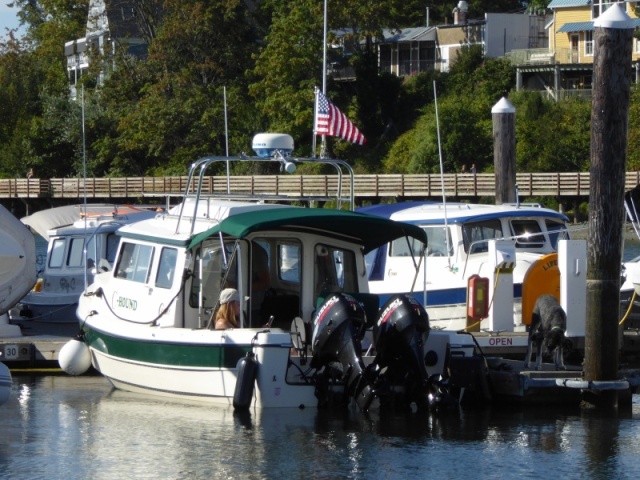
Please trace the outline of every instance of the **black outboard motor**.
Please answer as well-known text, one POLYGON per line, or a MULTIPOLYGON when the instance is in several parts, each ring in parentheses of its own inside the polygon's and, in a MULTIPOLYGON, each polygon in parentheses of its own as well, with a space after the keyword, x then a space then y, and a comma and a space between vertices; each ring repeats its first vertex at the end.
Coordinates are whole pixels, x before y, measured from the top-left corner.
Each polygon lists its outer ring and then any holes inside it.
POLYGON ((375 362, 380 368, 380 380, 390 386, 404 386, 404 399, 403 404, 408 407, 413 401, 420 408, 428 406, 428 374, 425 364, 424 345, 428 337, 430 330, 428 314, 421 304, 409 295, 394 295, 382 307, 374 328, 374 343, 377 353, 375 362))
POLYGON ((342 369, 341 378, 345 385, 345 389, 349 395, 354 397, 359 407, 364 411, 368 409, 375 396, 369 381, 366 377, 364 364, 361 355, 361 340, 364 334, 365 322, 365 313, 362 307, 354 297, 340 292, 328 296, 318 310, 314 317, 314 327, 312 339, 312 357, 311 366, 315 368, 327 367, 334 362, 340 364, 342 369))

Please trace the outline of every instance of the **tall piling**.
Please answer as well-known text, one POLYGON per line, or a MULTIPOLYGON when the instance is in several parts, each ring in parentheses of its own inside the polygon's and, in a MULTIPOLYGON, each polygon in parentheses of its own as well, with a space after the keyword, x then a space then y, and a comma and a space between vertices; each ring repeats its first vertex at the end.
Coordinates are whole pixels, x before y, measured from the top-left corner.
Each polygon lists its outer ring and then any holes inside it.
MULTIPOLYGON (((590 184, 587 265, 587 312, 585 341, 584 377, 589 381, 614 380, 618 378, 618 328, 619 296, 624 226, 624 195, 633 34, 634 23, 619 4, 614 4, 595 21, 591 134, 590 184)), ((598 391, 588 390, 583 393, 582 405, 586 408, 608 408, 617 407, 617 393, 613 391, 598 391)))
POLYGON ((496 204, 513 203, 517 201, 516 194, 515 120, 515 107, 504 97, 491 109, 492 115, 493 129, 495 182, 496 196, 495 200, 496 204))

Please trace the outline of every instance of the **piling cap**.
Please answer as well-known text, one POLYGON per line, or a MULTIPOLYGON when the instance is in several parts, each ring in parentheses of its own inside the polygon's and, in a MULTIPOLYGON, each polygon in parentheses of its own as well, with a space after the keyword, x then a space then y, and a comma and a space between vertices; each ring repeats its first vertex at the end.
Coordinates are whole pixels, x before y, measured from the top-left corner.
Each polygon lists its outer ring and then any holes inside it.
POLYGON ((602 14, 594 21, 594 27, 614 29, 634 29, 636 25, 634 20, 627 14, 621 4, 615 3, 602 14))
POLYGON ((508 99, 504 97, 495 104, 491 111, 493 113, 515 113, 515 108, 508 99))

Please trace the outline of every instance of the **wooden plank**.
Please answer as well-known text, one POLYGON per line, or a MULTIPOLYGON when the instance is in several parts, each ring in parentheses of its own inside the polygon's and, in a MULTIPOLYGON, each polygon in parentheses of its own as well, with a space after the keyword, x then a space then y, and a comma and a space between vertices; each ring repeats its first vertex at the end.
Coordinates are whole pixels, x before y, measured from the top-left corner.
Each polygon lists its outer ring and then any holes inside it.
MULTIPOLYGON (((491 173, 483 174, 454 174, 430 174, 405 175, 399 174, 364 174, 354 176, 354 196, 372 198, 441 198, 443 185, 447 197, 471 198, 495 195, 495 175, 491 173)), ((254 176, 232 176, 229 180, 232 194, 242 194, 332 197, 338 193, 338 175, 258 175, 254 176)), ((88 198, 123 199, 141 197, 147 194, 183 194, 186 188, 187 176, 175 177, 88 178, 86 182, 88 198)), ((520 198, 538 196, 571 197, 588 197, 590 189, 590 172, 545 172, 541 173, 518 173, 516 179, 520 198)), ((83 198, 85 182, 77 178, 53 178, 49 179, 0 179, 0 198, 34 198, 41 197, 62 198, 83 198)), ((225 176, 211 176, 203 178, 203 193, 227 193, 227 180, 225 176)), ((630 190, 640 183, 640 172, 625 172, 625 190, 630 190)), ((343 175, 341 196, 349 196, 349 176, 343 175)), ((194 193, 196 185, 193 181, 189 192, 194 193)))

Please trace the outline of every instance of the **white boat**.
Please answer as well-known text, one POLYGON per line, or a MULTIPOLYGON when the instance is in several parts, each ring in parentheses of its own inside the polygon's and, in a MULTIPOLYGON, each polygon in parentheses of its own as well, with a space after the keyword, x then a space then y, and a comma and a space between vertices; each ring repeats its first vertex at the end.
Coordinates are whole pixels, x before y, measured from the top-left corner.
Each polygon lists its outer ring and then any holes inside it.
POLYGON ((27 319, 48 322, 76 322, 75 312, 79 296, 85 288, 85 284, 90 284, 98 273, 110 270, 115 256, 119 240, 116 232, 122 225, 154 216, 155 212, 148 209, 124 205, 120 206, 111 204, 91 204, 59 207, 40 211, 22 219, 22 222, 47 241, 47 250, 46 261, 33 290, 27 293, 11 311, 12 320, 27 319))
POLYGON ((507 312, 513 323, 512 331, 525 331, 535 299, 543 293, 560 294, 557 261, 558 239, 568 239, 568 219, 564 214, 532 204, 483 205, 479 204, 428 202, 407 202, 363 207, 359 211, 413 224, 423 229, 428 237, 427 254, 416 275, 416 255, 423 246, 416 244, 411 245, 401 239, 367 254, 370 291, 380 296, 382 303, 392 294, 411 293, 427 307, 432 327, 455 331, 467 329, 475 331, 491 329, 490 322, 491 296, 495 288, 494 273, 501 263, 513 278, 513 312, 507 312), (541 281, 540 272, 548 279, 541 281), (492 250, 496 241, 500 248, 492 250), (471 313, 475 306, 480 312, 471 313), (523 306, 523 289, 525 297, 523 306))
POLYGON ((12 386, 12 379, 10 371, 8 367, 4 363, 0 362, 0 406, 7 402, 10 397, 12 386))
MULTIPOLYGON (((297 207, 272 203, 204 197, 200 190, 206 169, 215 162, 256 161, 255 157, 206 157, 192 164, 182 204, 155 218, 120 227, 121 240, 112 271, 99 275, 80 297, 77 313, 82 332, 61 350, 59 360, 63 370, 77 375, 92 365, 119 389, 248 408, 317 406, 353 398, 364 411, 382 403, 428 403, 431 373, 425 366, 424 344, 429 335, 428 317, 420 304, 405 296, 394 297, 378 312, 378 298, 369 294, 364 253, 400 237, 424 243, 427 237, 421 228, 387 219, 343 210, 297 207), (238 328, 215 330, 210 328, 222 288, 237 287, 242 305, 238 328), (260 252, 266 252, 268 288, 254 284, 260 252), (374 342, 376 357, 363 353, 369 341, 374 342), (364 333, 373 327, 373 335, 368 340, 364 333)), ((325 163, 354 176, 345 161, 326 159, 291 158, 288 136, 283 136, 288 149, 261 150, 283 140, 277 135, 262 142, 259 161, 279 163, 289 173, 298 162, 325 163)))
POLYGON ((10 212, 0 205, 0 336, 21 336, 19 326, 9 325, 7 321, 2 320, 7 312, 36 284, 36 263, 35 240, 31 232, 10 212))

